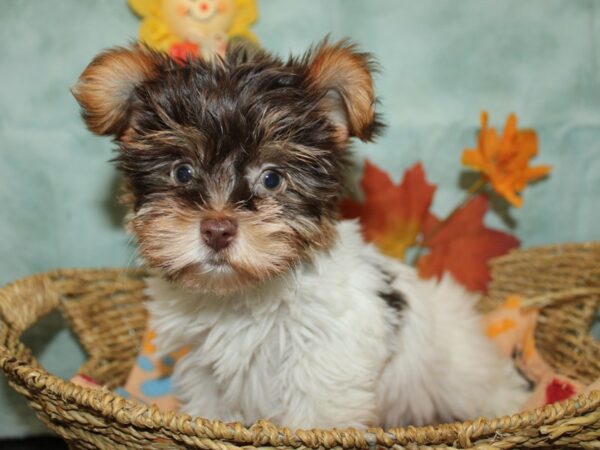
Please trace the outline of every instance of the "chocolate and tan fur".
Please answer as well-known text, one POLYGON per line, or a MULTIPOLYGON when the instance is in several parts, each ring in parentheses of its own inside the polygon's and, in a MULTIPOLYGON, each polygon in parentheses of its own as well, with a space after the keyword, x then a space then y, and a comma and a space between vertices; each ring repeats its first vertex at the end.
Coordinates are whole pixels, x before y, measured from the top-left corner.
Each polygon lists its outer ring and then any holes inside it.
POLYGON ((386 258, 361 241, 356 224, 339 220, 338 204, 344 192, 351 137, 371 141, 382 127, 375 112, 371 57, 345 41, 336 44, 322 43, 300 57, 283 61, 259 50, 233 49, 223 59, 178 61, 140 46, 113 49, 99 55, 84 72, 73 90, 89 128, 96 133, 115 136, 119 151, 116 161, 126 180, 126 200, 131 209, 130 229, 137 239, 141 258, 157 273, 149 282, 150 306, 159 347, 163 352, 188 343, 193 350, 176 366, 174 385, 188 412, 214 418, 247 422, 266 417, 289 426, 397 425, 403 422, 420 423, 501 412, 513 408, 522 396, 520 385, 479 332, 477 317, 472 308, 472 299, 448 278, 440 284, 419 281, 412 270, 386 258), (496 394, 488 395, 489 383, 496 383, 496 394), (457 326, 442 336, 442 329, 457 326))

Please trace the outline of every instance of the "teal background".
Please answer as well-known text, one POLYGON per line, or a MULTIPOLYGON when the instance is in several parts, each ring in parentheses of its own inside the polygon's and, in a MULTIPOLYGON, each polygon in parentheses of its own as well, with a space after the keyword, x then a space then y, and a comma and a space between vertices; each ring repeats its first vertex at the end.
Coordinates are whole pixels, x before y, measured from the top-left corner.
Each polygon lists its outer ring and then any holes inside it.
MULTIPOLYGON (((600 153, 600 4, 591 0, 467 1, 261 0, 259 22, 254 28, 264 46, 283 55, 302 51, 328 33, 335 37, 350 36, 378 58, 383 68, 376 81, 388 130, 376 145, 357 145, 359 156, 367 156, 399 179, 404 170, 418 160, 424 161, 430 181, 439 185, 433 209, 440 214, 447 213, 461 196, 458 184, 460 151, 474 143, 481 109, 488 109, 493 125, 502 126, 509 111, 517 112, 521 125, 535 128, 539 133, 541 154, 537 161, 555 166, 551 177, 526 189, 524 208, 510 211, 508 222, 489 214, 490 225, 506 228, 510 222, 525 246, 547 243, 599 239, 600 153)), ((117 179, 110 164, 112 144, 109 139, 95 137, 86 131, 68 89, 95 54, 105 47, 126 43, 136 37, 139 21, 121 0, 78 0, 40 1, 1 0, 0 13, 0 284, 26 275, 56 267, 127 266, 134 261, 133 250, 121 228, 122 212, 114 204, 117 179)), ((83 354, 56 314, 26 336, 45 366, 62 377, 69 377, 83 360, 83 354)), ((13 436, 45 432, 25 405, 0 378, 0 435, 13 436)))

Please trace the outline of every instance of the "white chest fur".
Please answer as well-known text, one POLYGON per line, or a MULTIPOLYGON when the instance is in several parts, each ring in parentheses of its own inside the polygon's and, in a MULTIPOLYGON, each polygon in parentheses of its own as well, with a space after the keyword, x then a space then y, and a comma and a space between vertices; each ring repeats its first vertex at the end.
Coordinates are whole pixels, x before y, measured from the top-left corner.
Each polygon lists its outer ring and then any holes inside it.
POLYGON ((339 226, 340 243, 328 253, 320 255, 312 264, 298 268, 287 276, 270 282, 251 292, 227 298, 186 293, 158 278, 149 280, 149 291, 154 300, 149 305, 157 335, 156 343, 160 351, 166 352, 189 343, 193 350, 175 367, 174 384, 186 412, 206 417, 250 423, 263 417, 291 426, 358 425, 377 422, 376 386, 390 350, 386 346, 396 322, 395 312, 377 295, 386 288, 384 278, 374 263, 380 257, 373 249, 364 245, 354 223, 344 222, 339 226))

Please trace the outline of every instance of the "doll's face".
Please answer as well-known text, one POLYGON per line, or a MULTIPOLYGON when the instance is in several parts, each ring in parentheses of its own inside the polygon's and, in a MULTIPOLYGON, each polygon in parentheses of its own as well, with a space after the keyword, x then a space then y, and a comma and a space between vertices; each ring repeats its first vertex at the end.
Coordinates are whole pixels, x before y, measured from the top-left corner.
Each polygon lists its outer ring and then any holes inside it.
POLYGON ((235 5, 234 0, 163 0, 163 10, 165 21, 172 32, 181 38, 189 41, 196 42, 208 35, 218 32, 225 33, 232 25, 235 13, 235 5))

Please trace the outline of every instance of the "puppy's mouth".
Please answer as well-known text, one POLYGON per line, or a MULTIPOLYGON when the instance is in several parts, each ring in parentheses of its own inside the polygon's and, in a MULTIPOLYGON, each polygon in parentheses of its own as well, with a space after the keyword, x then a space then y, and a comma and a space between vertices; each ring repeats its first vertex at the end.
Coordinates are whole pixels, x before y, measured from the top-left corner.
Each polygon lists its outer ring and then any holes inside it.
POLYGON ((203 264, 209 271, 222 271, 229 268, 229 271, 233 271, 233 267, 226 256, 222 254, 215 254, 207 259, 203 264))
POLYGON ((224 259, 219 258, 217 259, 212 259, 210 260, 205 264, 209 267, 221 268, 222 267, 231 267, 231 266, 228 261, 224 259))
POLYGON ((172 279, 191 292, 196 292, 207 293, 226 296, 232 294, 239 293, 252 288, 261 282, 264 279, 258 274, 253 272, 244 266, 239 264, 232 255, 228 255, 228 251, 218 251, 204 256, 202 260, 187 266, 175 274, 172 279))

